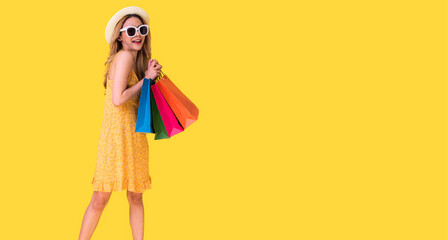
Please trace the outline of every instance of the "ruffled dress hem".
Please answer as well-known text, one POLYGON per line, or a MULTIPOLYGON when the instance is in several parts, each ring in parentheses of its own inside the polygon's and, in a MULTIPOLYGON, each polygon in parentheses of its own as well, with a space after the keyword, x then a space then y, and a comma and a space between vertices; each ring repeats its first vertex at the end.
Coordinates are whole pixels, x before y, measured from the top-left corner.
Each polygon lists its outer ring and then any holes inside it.
POLYGON ((151 178, 149 177, 148 179, 137 185, 143 186, 139 188, 134 188, 136 187, 134 186, 138 184, 133 184, 127 180, 119 180, 115 181, 105 180, 97 180, 93 177, 92 184, 93 191, 104 192, 109 192, 126 190, 134 192, 141 193, 145 191, 146 190, 152 189, 151 182, 151 178))

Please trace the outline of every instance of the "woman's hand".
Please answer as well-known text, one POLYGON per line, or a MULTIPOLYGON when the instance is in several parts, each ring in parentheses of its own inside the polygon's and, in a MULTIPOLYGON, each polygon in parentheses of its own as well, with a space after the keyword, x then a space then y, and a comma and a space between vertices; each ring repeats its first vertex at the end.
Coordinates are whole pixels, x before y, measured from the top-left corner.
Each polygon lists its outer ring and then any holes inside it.
POLYGON ((161 70, 162 66, 158 64, 158 61, 154 59, 150 59, 148 63, 148 70, 146 70, 145 74, 145 78, 154 80, 158 77, 160 76, 160 68, 161 70))

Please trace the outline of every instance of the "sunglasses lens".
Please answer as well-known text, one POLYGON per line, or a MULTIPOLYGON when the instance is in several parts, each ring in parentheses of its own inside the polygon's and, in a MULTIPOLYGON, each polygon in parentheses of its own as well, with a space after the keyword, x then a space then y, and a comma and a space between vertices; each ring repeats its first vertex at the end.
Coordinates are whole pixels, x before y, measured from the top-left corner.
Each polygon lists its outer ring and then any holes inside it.
POLYGON ((148 34, 148 27, 144 26, 143 26, 138 30, 140 30, 140 34, 143 35, 143 36, 148 34))
POLYGON ((127 34, 129 37, 133 37, 136 33, 136 29, 134 28, 128 28, 127 30, 127 34))

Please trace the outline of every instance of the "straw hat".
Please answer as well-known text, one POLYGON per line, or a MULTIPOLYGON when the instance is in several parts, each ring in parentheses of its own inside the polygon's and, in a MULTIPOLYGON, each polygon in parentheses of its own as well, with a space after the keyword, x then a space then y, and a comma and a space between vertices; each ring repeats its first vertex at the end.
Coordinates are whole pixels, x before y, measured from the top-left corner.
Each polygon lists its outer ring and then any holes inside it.
POLYGON ((147 12, 141 8, 136 6, 130 6, 122 9, 117 12, 109 21, 106 27, 105 32, 105 37, 108 44, 110 44, 110 43, 114 28, 115 28, 118 21, 122 19, 125 15, 130 14, 137 14, 143 18, 149 26, 149 16, 147 12))

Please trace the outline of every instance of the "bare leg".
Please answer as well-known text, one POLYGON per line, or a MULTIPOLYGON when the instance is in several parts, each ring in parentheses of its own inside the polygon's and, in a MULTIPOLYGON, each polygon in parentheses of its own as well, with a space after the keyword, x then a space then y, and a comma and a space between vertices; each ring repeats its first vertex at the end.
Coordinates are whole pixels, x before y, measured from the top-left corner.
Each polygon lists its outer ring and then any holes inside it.
POLYGON ((111 196, 112 192, 100 192, 94 191, 92 197, 91 201, 84 215, 84 216, 79 237, 79 240, 90 240, 92 236, 97 225, 101 215, 111 196))
POLYGON ((129 207, 130 223, 132 231, 133 239, 134 240, 143 240, 144 230, 144 208, 143 204, 142 195, 144 193, 138 193, 130 191, 127 191, 127 196, 129 203, 129 207))

